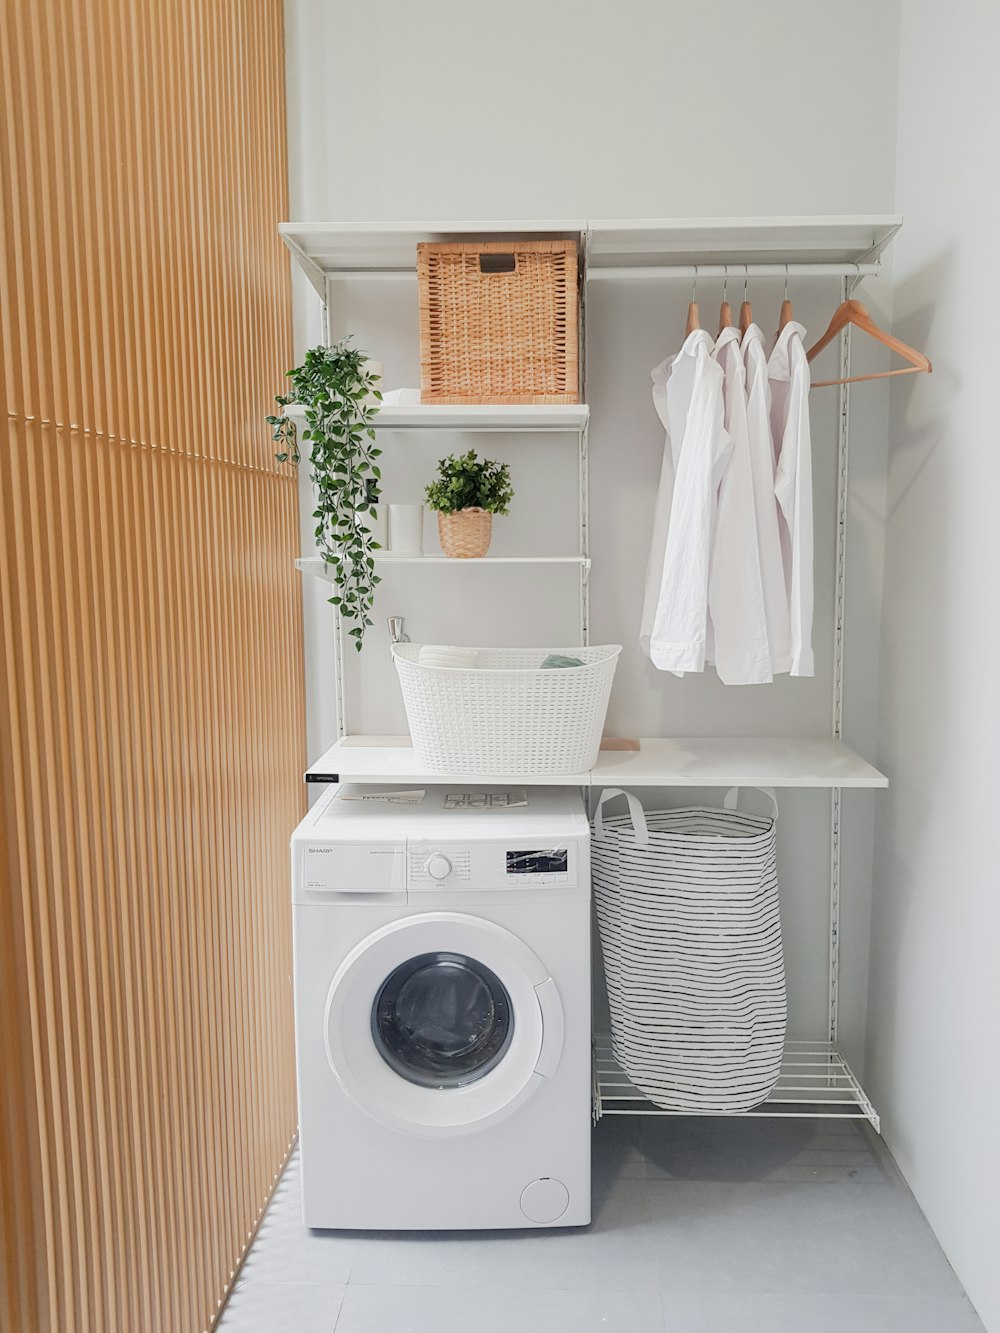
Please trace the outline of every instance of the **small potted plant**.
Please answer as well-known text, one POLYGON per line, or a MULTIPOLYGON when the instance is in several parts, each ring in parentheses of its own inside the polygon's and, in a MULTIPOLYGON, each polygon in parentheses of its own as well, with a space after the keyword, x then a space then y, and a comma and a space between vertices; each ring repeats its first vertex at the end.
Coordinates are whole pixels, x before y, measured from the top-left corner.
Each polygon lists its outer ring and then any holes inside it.
POLYGON ((301 437, 307 442, 312 478, 316 491, 315 536, 320 556, 332 571, 337 590, 330 600, 351 625, 349 633, 360 651, 366 629, 373 624, 370 614, 379 577, 375 573, 374 552, 381 548, 373 529, 379 514, 381 479, 373 422, 381 401, 375 364, 346 338, 334 345, 310 348, 302 365, 288 372, 292 391, 275 398, 281 412, 266 417, 280 451, 275 456, 279 463, 299 464, 300 452, 296 422, 283 410, 292 404, 304 407, 307 427, 301 437))
POLYGON ((453 455, 439 461, 437 479, 427 486, 425 495, 428 505, 437 512, 440 543, 444 555, 457 558, 479 558, 486 554, 490 546, 493 514, 506 515, 513 496, 508 465, 492 460, 478 458, 474 450, 457 457, 453 455))

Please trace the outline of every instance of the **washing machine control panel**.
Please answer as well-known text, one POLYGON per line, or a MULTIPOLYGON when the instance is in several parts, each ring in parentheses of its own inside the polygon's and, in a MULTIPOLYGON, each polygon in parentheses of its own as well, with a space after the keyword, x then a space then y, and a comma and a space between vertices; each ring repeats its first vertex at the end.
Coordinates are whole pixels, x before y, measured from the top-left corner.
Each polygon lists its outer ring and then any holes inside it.
POLYGON ((442 886, 453 887, 468 887, 472 877, 472 859, 468 846, 440 846, 436 844, 410 842, 408 849, 408 885, 413 888, 434 889, 442 886))
POLYGON ((508 845, 501 842, 450 844, 410 841, 408 845, 407 883, 410 891, 450 889, 465 890, 525 889, 536 886, 553 887, 575 887, 578 882, 578 850, 570 839, 558 845, 508 845))

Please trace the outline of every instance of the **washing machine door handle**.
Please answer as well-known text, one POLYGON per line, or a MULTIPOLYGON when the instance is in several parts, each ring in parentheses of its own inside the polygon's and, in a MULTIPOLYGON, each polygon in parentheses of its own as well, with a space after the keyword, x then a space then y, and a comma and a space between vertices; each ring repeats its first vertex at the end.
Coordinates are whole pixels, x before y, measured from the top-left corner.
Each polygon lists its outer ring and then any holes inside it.
POLYGON ((550 977, 534 987, 541 1012, 543 1037, 540 1051, 534 1072, 548 1079, 555 1074, 563 1051, 565 1032, 565 1021, 563 1008, 554 979, 550 977))

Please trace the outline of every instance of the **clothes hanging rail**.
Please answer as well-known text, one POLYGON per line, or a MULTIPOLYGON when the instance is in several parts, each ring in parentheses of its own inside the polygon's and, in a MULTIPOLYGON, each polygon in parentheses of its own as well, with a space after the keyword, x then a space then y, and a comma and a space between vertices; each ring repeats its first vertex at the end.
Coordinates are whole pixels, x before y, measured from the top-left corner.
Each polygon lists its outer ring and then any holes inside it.
POLYGON ((844 277, 859 278, 877 276, 880 270, 879 263, 856 264, 852 263, 751 263, 745 265, 735 261, 730 264, 677 264, 637 266, 589 266, 587 272, 588 281, 599 279, 645 279, 659 277, 694 279, 724 279, 727 275, 734 280, 741 280, 744 276, 757 277, 805 278, 810 277, 844 277))
MULTIPOLYGON (((745 265, 735 261, 729 265, 730 277, 737 279, 744 277, 744 268, 750 277, 784 277, 786 273, 792 278, 829 277, 864 277, 877 276, 880 270, 879 263, 791 263, 787 265, 778 263, 752 263, 745 265)), ((602 279, 644 279, 664 277, 693 279, 697 268, 697 278, 725 278, 726 265, 718 263, 705 264, 656 264, 632 266, 588 266, 586 273, 587 280, 602 279)), ((329 276, 338 279, 363 279, 416 280, 415 269, 352 268, 340 270, 329 276)))

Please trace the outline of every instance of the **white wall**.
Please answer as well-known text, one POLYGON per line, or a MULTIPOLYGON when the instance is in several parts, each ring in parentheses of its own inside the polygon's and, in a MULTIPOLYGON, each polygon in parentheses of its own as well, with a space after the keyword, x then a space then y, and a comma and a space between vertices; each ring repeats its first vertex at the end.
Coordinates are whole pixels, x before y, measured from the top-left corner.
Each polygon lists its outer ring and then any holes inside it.
MULTIPOLYGON (((773 0, 765 7, 729 0, 708 5, 632 0, 614 7, 550 0, 489 8, 432 1, 333 5, 323 0, 288 0, 292 215, 299 220, 769 215, 892 211, 898 4, 843 0, 773 0)), ((625 643, 608 729, 627 735, 826 734, 830 725, 837 392, 818 391, 814 407, 817 535, 817 680, 728 690, 711 677, 679 681, 656 672, 637 653, 640 590, 663 437, 649 399, 649 369, 673 349, 683 330, 688 284, 593 284, 588 320, 592 467, 592 640, 625 643)), ((501 569, 391 570, 380 592, 371 649, 349 663, 352 730, 398 731, 403 718, 379 623, 389 613, 405 613, 413 638, 454 638, 456 607, 467 640, 543 643, 566 638, 576 616, 573 576, 555 569, 533 578, 501 569)), ((420 500, 422 485, 445 448, 473 446, 510 461, 518 494, 511 518, 497 522, 496 551, 570 551, 574 537, 575 469, 573 444, 551 438, 431 440, 404 436, 387 440, 386 492, 394 500, 420 500)), ((849 669, 853 686, 845 723, 847 739, 872 754, 877 676, 886 393, 874 385, 855 405, 851 503, 849 669)), ((829 859, 828 795, 809 791, 783 796, 781 866, 793 1036, 825 1036, 829 859)), ((863 1058, 872 813, 877 796, 851 797, 846 808, 842 1008, 844 1045, 856 1064, 863 1058)), ((404 281, 343 283, 331 330, 350 329, 386 366, 387 385, 418 384, 416 289, 404 281)), ((315 583, 306 587, 311 751, 315 755, 334 740, 330 653, 322 593, 315 583)), ((840 297, 836 281, 792 283, 797 316, 818 334, 840 297)), ((750 293, 765 329, 775 324, 782 287, 774 281, 754 284, 750 293)), ((316 299, 298 282, 299 351, 317 336, 304 323, 316 299)), ((699 292, 709 321, 722 294, 717 282, 699 292)))
POLYGON ((995 168, 1000 130, 1000 94, 994 64, 1000 45, 1000 8, 990 0, 954 0, 944 21, 935 0, 904 0, 902 25, 897 205, 907 221, 894 247, 896 333, 932 356, 934 374, 897 380, 892 397, 881 705, 881 761, 893 781, 878 821, 871 973, 869 1082, 881 1108, 886 1140, 989 1331, 1000 1331, 1000 1140, 995 1129, 1000 1096, 997 1026, 1000 1015, 1000 877, 995 843, 997 754, 1000 743, 998 579, 1000 568, 1000 445, 996 430, 999 337, 989 295, 996 259, 1000 185, 995 168))
POLYGON ((898 0, 769 0, 765 5, 739 0, 618 0, 511 0, 492 6, 445 0, 369 0, 352 4, 319 0, 287 0, 292 204, 300 220, 677 217, 890 211, 892 201, 898 0))

